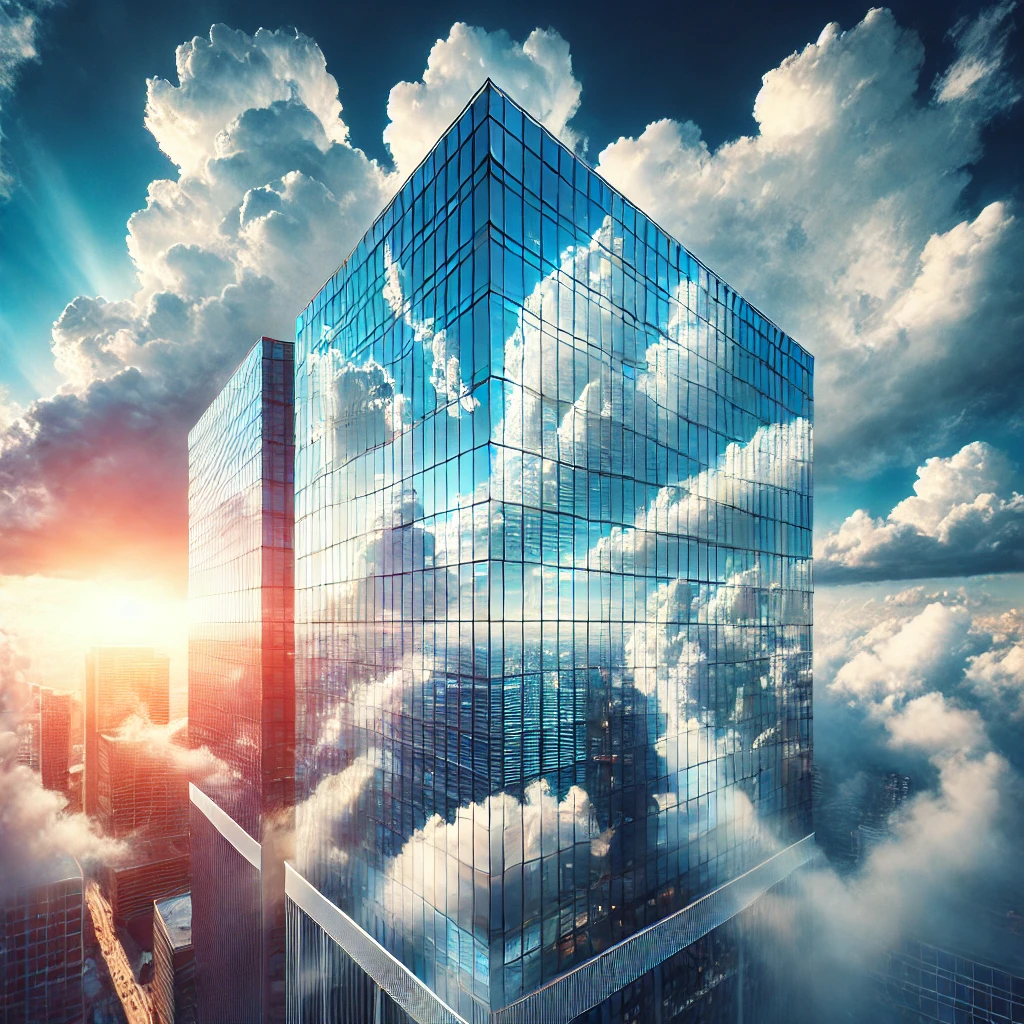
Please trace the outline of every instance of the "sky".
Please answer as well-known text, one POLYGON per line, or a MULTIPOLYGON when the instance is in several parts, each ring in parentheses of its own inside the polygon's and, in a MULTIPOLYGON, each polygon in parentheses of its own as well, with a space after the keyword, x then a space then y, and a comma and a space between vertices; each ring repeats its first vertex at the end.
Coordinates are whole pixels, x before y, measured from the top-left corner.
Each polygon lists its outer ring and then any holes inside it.
POLYGON ((908 3, 874 11, 848 2, 765 7, 648 5, 610 32, 606 20, 574 5, 404 4, 387 8, 185 2, 164 8, 105 2, 1 0, 0 33, 0 567, 8 603, 31 615, 20 595, 27 577, 50 579, 55 600, 75 603, 96 579, 109 590, 132 580, 180 601, 186 584, 185 433, 256 335, 289 335, 292 315, 347 252, 421 152, 487 73, 529 105, 611 181, 816 355, 816 529, 819 584, 996 573, 1024 568, 1020 473, 1022 422, 1017 398, 1022 374, 1019 204, 1024 146, 1017 9, 1013 3, 908 3), (311 211, 325 201, 332 213, 317 229, 311 211))
POLYGON ((815 755, 850 776, 872 765, 912 773, 922 788, 895 831, 854 881, 817 876, 844 936, 902 930, 954 882, 993 876, 1019 862, 1024 684, 1024 427, 1019 398, 1024 380, 1024 230, 1020 173, 1024 158, 1020 12, 1013 3, 897 3, 883 10, 856 3, 639 5, 626 20, 584 5, 408 4, 360 5, 182 2, 168 5, 0 0, 0 686, 17 676, 77 688, 88 642, 152 642, 170 651, 180 704, 185 672, 186 433, 259 334, 289 337, 298 311, 344 257, 412 168, 488 74, 715 271, 815 355, 815 755))

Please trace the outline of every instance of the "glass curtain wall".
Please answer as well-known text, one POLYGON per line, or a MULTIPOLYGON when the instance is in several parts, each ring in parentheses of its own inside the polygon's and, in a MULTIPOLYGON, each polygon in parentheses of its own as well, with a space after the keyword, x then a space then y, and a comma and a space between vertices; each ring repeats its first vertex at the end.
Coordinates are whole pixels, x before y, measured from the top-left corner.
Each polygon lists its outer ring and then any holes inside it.
MULTIPOLYGON (((296 673, 299 728, 296 868, 466 1020, 480 1020, 761 862, 811 832, 811 357, 488 82, 297 321, 296 372, 296 673)), ((323 985, 290 958, 295 1008, 323 1003, 323 985)))

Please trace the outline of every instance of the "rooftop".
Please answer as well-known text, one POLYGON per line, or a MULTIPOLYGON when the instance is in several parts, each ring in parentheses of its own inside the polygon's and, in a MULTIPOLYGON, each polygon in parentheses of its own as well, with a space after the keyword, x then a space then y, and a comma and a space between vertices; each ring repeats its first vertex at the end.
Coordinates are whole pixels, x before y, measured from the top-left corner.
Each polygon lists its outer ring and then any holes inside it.
POLYGON ((167 931, 173 949, 180 949, 190 946, 192 942, 191 933, 192 907, 190 892, 185 894, 168 898, 163 900, 155 901, 155 911, 162 921, 167 931))

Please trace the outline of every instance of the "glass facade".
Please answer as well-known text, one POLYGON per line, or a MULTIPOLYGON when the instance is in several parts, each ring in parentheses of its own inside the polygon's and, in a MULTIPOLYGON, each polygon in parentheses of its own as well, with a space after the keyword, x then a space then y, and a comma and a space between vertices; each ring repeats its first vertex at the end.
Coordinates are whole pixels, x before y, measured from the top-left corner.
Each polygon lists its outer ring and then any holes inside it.
POLYGON ((117 838, 188 837, 187 779, 169 751, 151 747, 147 742, 119 736, 101 735, 98 741, 98 797, 97 818, 105 834, 117 838))
POLYGON ((192 747, 204 747, 213 755, 211 771, 192 782, 203 799, 191 801, 193 868, 193 926, 200 1020, 207 1024, 220 1021, 284 1019, 284 939, 283 866, 277 837, 289 830, 294 781, 293 582, 293 344, 264 338, 253 348, 189 435, 190 605, 189 676, 189 734, 192 747))
POLYGON ((69 763, 70 759, 72 702, 72 694, 31 683, 29 702, 22 711, 18 731, 19 739, 18 762, 40 773, 43 788, 66 793, 69 787, 69 763))
POLYGON ((53 863, 37 865, 36 876, 10 893, 0 904, 0 1020, 7 1024, 79 1024, 83 1019, 83 930, 84 908, 82 870, 72 858, 64 857, 53 863))
POLYGON ((953 1024, 1007 1024, 1024 1021, 1024 970, 1002 968, 920 942, 907 939, 900 948, 887 952, 884 971, 877 979, 882 1003, 891 1008, 892 1020, 907 1024, 930 1024, 935 1021, 953 1024))
POLYGON ((153 975, 151 994, 155 1024, 196 1024, 195 1009, 195 964, 191 936, 191 895, 186 894, 155 902, 153 936, 153 975))
POLYGON ((85 718, 84 725, 84 809, 87 814, 96 815, 98 810, 99 764, 99 740, 101 735, 116 730, 131 715, 139 713, 156 725, 166 725, 169 721, 169 658, 147 647, 105 646, 90 649, 86 656, 85 718))
MULTIPOLYGON (((297 321, 296 366, 296 585, 297 791, 295 864, 297 872, 467 1021, 485 1020, 749 870, 811 832, 811 358, 488 82, 297 321)), ((289 949, 289 1019, 329 1021, 348 966, 313 970, 303 942, 289 949)))

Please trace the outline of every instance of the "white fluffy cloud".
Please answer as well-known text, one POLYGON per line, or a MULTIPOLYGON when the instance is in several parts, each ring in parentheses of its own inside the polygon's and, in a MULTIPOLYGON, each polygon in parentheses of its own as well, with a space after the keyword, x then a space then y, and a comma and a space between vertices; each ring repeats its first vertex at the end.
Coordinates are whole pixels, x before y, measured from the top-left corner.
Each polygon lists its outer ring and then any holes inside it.
POLYGON ((1018 97, 1006 73, 1006 32, 1011 5, 1004 2, 958 30, 956 60, 929 93, 918 86, 924 51, 915 33, 902 29, 888 10, 875 9, 847 32, 829 24, 818 39, 765 75, 753 108, 759 131, 710 151, 693 122, 655 121, 638 138, 622 138, 601 152, 598 170, 816 354, 817 377, 816 447, 819 479, 851 471, 864 474, 883 461, 905 458, 923 438, 932 440, 965 416, 979 421, 1017 411, 1017 383, 1024 361, 1017 338, 1024 307, 1017 271, 1024 253, 1024 232, 1006 204, 997 202, 965 217, 962 204, 970 166, 981 156, 981 132, 1018 97), (986 357, 978 359, 978 341, 983 338, 986 357))
POLYGON ((90 550, 105 550, 117 535, 138 542, 149 559, 165 561, 183 533, 184 436, 225 378, 259 335, 292 337, 295 316, 318 284, 334 270, 390 195, 392 176, 348 143, 335 83, 316 44, 299 33, 258 31, 254 36, 215 25, 207 38, 198 37, 177 49, 178 85, 155 78, 148 83, 146 123, 161 148, 177 164, 177 177, 151 183, 146 206, 129 220, 128 248, 138 273, 138 287, 131 299, 75 298, 53 328, 54 361, 68 382, 56 396, 34 402, 0 439, 0 522, 9 527, 2 559, 15 570, 55 564, 74 569, 90 550))
MULTIPOLYGON (((34 402, 0 432, 0 523, 5 529, 0 565, 9 571, 89 569, 114 557, 159 566, 177 562, 184 535, 184 436, 250 345, 261 335, 292 338, 295 316, 345 256, 387 201, 419 147, 429 145, 488 75, 507 88, 572 144, 579 141, 567 124, 579 102, 579 83, 573 78, 567 45, 555 32, 535 31, 524 42, 458 24, 432 50, 422 83, 397 85, 390 102, 387 138, 400 170, 383 168, 350 143, 335 81, 316 42, 298 32, 260 30, 252 35, 220 25, 177 48, 177 82, 149 80, 144 123, 176 168, 176 177, 151 182, 146 207, 129 218, 128 249, 138 274, 137 291, 129 298, 76 297, 52 329, 55 363, 66 382, 57 395, 34 402)), ((452 370, 450 354, 433 339, 447 382, 452 370)))
POLYGON ((984 698, 1007 704, 1012 714, 1018 718, 1024 716, 1024 643, 1019 641, 1007 647, 984 651, 971 660, 965 679, 975 692, 984 698))
POLYGON ((885 619, 853 643, 849 660, 838 670, 829 686, 834 691, 860 699, 904 698, 909 694, 921 691, 937 674, 946 675, 962 662, 971 619, 965 610, 934 601, 917 614, 907 618, 897 617, 885 619))
POLYGON ((897 713, 886 719, 885 725, 890 734, 890 745, 898 748, 905 747, 918 748, 930 754, 940 754, 974 749, 984 744, 987 737, 978 711, 951 706, 942 693, 933 691, 910 701, 897 713))
POLYGON ((1005 760, 990 751, 974 758, 948 756, 937 759, 938 779, 934 788, 919 794, 892 824, 891 837, 871 851, 860 869, 847 877, 823 866, 795 878, 797 899, 782 912, 789 920, 795 906, 802 915, 800 929, 783 948, 801 962, 794 965, 803 987, 800 997, 821 1014, 807 1019, 834 1019, 838 1011, 847 1014, 863 994, 857 991, 864 970, 878 970, 878 956, 905 938, 916 937, 944 942, 944 932, 937 936, 928 929, 950 914, 950 897, 992 869, 1005 869, 1013 853, 999 827, 1012 776, 1005 760))
POLYGON ((438 39, 431 50, 421 82, 403 82, 392 88, 387 107, 390 122, 383 135, 401 176, 411 172, 488 76, 572 149, 583 141, 569 123, 580 104, 581 86, 573 75, 568 43, 554 30, 535 29, 521 45, 503 31, 489 32, 459 22, 453 25, 447 39, 438 39))
POLYGON ((898 503, 884 519, 873 519, 865 510, 858 510, 816 544, 816 570, 818 581, 835 582, 869 579, 890 579, 963 575, 1024 569, 1024 497, 1011 489, 1013 469, 1005 455, 982 442, 972 442, 949 458, 930 458, 918 470, 913 495, 898 503))
MULTIPOLYGON (((824 757, 859 758, 866 766, 885 759, 977 754, 991 749, 1024 771, 1024 762, 1019 755, 1019 723, 1014 717, 1024 710, 1024 625, 1018 610, 1001 608, 985 590, 977 587, 931 592, 918 585, 879 599, 858 600, 855 589, 825 592, 819 602, 815 659, 818 753, 824 757)), ((857 768, 846 765, 845 774, 853 774, 857 768)))
MULTIPOLYGON (((992 928, 984 909, 975 923, 967 912, 975 905, 971 895, 1012 883, 1018 872, 1021 816, 1019 733, 1004 729, 1002 705, 976 694, 970 678, 973 666, 1000 662, 1021 638, 1019 617, 1014 611, 993 611, 994 598, 979 588, 929 593, 921 586, 863 601, 863 590, 826 591, 819 602, 815 670, 818 681, 815 712, 816 758, 824 779, 847 783, 858 775, 897 772, 911 775, 914 797, 889 814, 887 835, 871 847, 856 869, 817 868, 796 878, 797 901, 775 908, 794 931, 787 943, 810 1020, 834 1019, 840 1011, 858 1020, 875 1018, 850 1011, 871 997, 857 980, 878 969, 885 951, 910 936, 942 945, 976 927, 992 928)), ((850 827, 845 790, 816 803, 816 826, 836 837, 850 827)))

